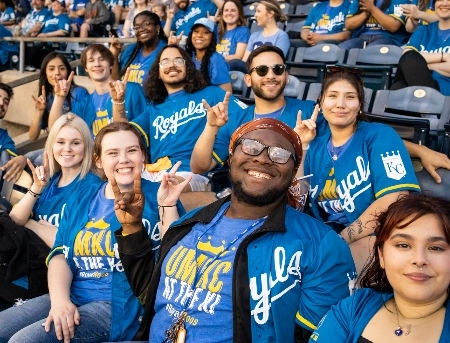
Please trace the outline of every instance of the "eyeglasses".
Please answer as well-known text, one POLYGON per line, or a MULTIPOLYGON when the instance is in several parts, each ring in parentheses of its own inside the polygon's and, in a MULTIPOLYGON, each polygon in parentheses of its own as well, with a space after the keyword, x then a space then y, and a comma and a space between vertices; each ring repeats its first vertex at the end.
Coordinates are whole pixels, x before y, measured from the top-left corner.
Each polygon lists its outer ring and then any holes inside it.
POLYGON ((142 29, 143 30, 148 29, 150 25, 156 25, 156 24, 146 21, 142 23, 140 24, 142 25, 137 25, 133 27, 133 30, 137 32, 138 31, 142 29))
POLYGON ((177 57, 173 59, 166 58, 161 60, 159 64, 160 68, 164 68, 168 66, 173 62, 174 65, 177 66, 184 66, 185 64, 185 60, 181 57, 177 57))
POLYGON ((258 141, 251 139, 246 138, 240 140, 237 145, 241 145, 241 150, 246 154, 252 156, 257 156, 261 154, 267 147, 268 151, 268 155, 270 160, 275 163, 282 164, 286 164, 292 155, 294 162, 296 161, 295 157, 292 152, 280 147, 274 146, 267 146, 258 141))
POLYGON ((269 68, 272 68, 274 74, 279 76, 283 74, 284 73, 286 69, 286 65, 284 64, 276 64, 272 66, 262 65, 254 67, 249 70, 248 74, 251 74, 254 70, 259 76, 263 77, 267 75, 269 71, 269 68))
POLYGON ((361 69, 352 67, 336 66, 328 66, 326 72, 327 75, 336 74, 347 74, 345 73, 354 74, 360 76, 364 74, 364 71, 361 69))

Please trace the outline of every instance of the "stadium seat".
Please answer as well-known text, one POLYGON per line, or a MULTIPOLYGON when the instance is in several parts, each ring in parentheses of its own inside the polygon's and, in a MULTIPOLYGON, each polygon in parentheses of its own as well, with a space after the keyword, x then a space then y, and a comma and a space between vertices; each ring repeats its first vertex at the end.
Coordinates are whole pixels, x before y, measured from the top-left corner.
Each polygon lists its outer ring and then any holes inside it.
POLYGON ((232 89, 233 95, 234 95, 238 97, 248 97, 249 93, 249 89, 245 83, 244 79, 245 75, 243 72, 237 71, 229 71, 229 73, 231 80, 232 89))
POLYGON ((438 151, 444 150, 445 124, 449 123, 450 111, 450 97, 443 96, 439 91, 427 87, 415 86, 393 91, 385 90, 377 91, 371 112, 377 115, 399 119, 418 120, 428 121, 429 125, 430 140, 425 142, 421 141, 420 143, 426 145, 432 149, 438 151))
POLYGON ((253 4, 245 5, 243 9, 244 17, 249 18, 255 17, 254 16, 256 9, 256 4, 252 3, 253 4))
POLYGON ((325 75, 327 64, 331 64, 342 63, 345 57, 346 51, 333 44, 320 44, 315 46, 306 48, 302 47, 296 49, 294 58, 294 62, 287 62, 289 73, 298 77, 302 81, 310 83, 317 82, 322 82, 325 75))
POLYGON ((423 194, 435 197, 440 197, 445 199, 450 200, 450 194, 449 190, 450 186, 450 170, 442 168, 437 169, 436 171, 441 178, 441 183, 437 183, 427 171, 423 167, 420 161, 416 160, 413 160, 413 164, 420 187, 423 194))
POLYGON ((301 81, 297 78, 295 76, 289 75, 289 82, 286 86, 284 91, 284 95, 287 97, 296 98, 301 100, 303 99, 306 87, 306 83, 301 81))
POLYGON ((305 21, 306 20, 302 20, 300 21, 295 21, 297 22, 289 21, 287 22, 285 30, 288 34, 289 38, 290 36, 291 47, 298 47, 298 43, 296 46, 296 42, 300 41, 300 33, 304 25, 305 21))
POLYGON ((402 54, 402 50, 400 47, 391 45, 373 45, 375 46, 370 46, 365 49, 350 49, 345 65, 362 69, 364 72, 364 85, 369 88, 373 89, 375 91, 380 90, 389 89, 399 60, 402 54))
MULTIPOLYGON (((320 83, 313 83, 309 85, 309 88, 307 93, 306 100, 318 101, 317 100, 321 92, 322 84, 320 83)), ((369 112, 370 108, 370 105, 373 94, 373 90, 368 88, 364 87, 365 98, 364 103, 365 101, 364 106, 363 108, 365 112, 369 112)))
POLYGON ((450 158, 450 123, 446 123, 444 126, 445 130, 444 141, 442 152, 445 154, 450 158))
POLYGON ((316 2, 309 2, 295 6, 293 13, 288 16, 291 18, 306 18, 309 13, 313 7, 318 3, 316 2))
POLYGON ((290 4, 291 3, 285 2, 281 2, 283 3, 279 3, 280 7, 281 10, 283 14, 288 15, 292 14, 295 8, 295 7, 290 4))

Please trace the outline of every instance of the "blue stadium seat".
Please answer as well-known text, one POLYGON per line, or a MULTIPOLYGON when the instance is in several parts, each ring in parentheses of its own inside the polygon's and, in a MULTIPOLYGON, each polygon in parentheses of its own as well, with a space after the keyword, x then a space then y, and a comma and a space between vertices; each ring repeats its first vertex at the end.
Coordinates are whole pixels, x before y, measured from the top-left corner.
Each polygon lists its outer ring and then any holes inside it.
POLYGON ((301 100, 303 99, 306 87, 306 83, 301 81, 297 78, 295 76, 289 75, 289 82, 286 86, 284 91, 284 95, 287 97, 296 98, 301 100))
POLYGON ((441 183, 436 183, 429 173, 424 169, 420 161, 413 160, 413 164, 419 184, 421 188, 421 192, 426 195, 444 198, 450 201, 450 191, 449 193, 450 185, 450 170, 442 168, 437 169, 436 171, 441 178, 441 183))
POLYGON ((254 16, 256 9, 256 5, 257 4, 254 3, 244 6, 243 11, 245 17, 248 18, 254 17, 254 16))
POLYGON ((291 18, 306 18, 309 13, 311 10, 318 2, 308 2, 306 3, 295 6, 293 13, 288 16, 291 18))

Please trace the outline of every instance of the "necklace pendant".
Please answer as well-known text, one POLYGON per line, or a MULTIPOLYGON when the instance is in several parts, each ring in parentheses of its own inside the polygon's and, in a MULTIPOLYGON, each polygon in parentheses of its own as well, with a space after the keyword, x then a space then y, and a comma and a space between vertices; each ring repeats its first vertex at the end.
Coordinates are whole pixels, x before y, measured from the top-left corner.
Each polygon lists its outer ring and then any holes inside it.
POLYGON ((399 327, 394 331, 395 335, 400 336, 403 334, 403 331, 401 327, 399 327))
POLYGON ((337 154, 334 154, 332 157, 332 158, 335 162, 338 158, 337 154))

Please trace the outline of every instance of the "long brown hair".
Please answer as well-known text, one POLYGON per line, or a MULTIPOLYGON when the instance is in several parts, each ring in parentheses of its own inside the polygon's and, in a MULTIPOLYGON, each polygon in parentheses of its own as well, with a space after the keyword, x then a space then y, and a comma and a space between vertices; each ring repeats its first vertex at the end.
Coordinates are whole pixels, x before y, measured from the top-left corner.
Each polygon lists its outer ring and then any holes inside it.
POLYGON ((247 26, 247 22, 244 15, 242 3, 240 1, 234 0, 226 0, 223 4, 220 10, 220 18, 218 28, 218 41, 219 45, 221 41, 223 37, 223 36, 227 30, 226 24, 223 19, 223 15, 225 4, 229 3, 230 2, 235 4, 238 10, 239 17, 237 23, 236 23, 238 27, 241 26, 247 26))
POLYGON ((392 287, 388 280, 384 269, 381 268, 378 250, 383 248, 384 244, 390 237, 394 229, 403 229, 424 215, 431 214, 437 217, 442 226, 443 232, 448 244, 450 241, 450 201, 417 193, 412 193, 408 195, 400 196, 398 200, 390 205, 387 210, 379 214, 377 218, 377 225, 375 229, 376 238, 373 251, 370 257, 369 262, 364 268, 361 274, 360 286, 364 288, 371 288, 381 292, 392 292, 392 287))

